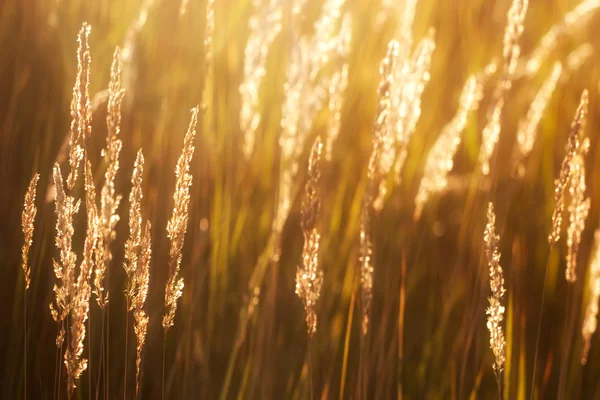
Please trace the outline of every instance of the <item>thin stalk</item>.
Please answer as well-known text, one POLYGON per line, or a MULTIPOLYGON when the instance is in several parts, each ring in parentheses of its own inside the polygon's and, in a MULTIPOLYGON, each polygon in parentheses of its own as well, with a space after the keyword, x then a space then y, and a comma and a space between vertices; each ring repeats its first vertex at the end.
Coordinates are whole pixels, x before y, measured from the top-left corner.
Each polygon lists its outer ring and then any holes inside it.
POLYGON ((27 373, 26 375, 27 367, 27 323, 26 300, 26 294, 27 292, 25 288, 23 296, 24 304, 23 310, 24 309, 23 315, 24 317, 23 322, 24 320, 24 335, 23 358, 23 371, 24 379, 23 383, 24 395, 24 400, 28 399, 27 398, 27 373))
POLYGON ((402 382, 403 378, 403 341, 404 323, 405 309, 406 301, 405 303, 406 285, 406 251, 403 251, 402 255, 401 274, 401 284, 400 289, 398 331, 398 392, 397 394, 398 400, 402 400, 403 396, 403 386, 402 382))
POLYGON ((311 348, 312 338, 310 338, 308 344, 308 372, 309 376, 310 394, 310 400, 314 400, 313 377, 312 379, 313 369, 312 365, 311 348))
POLYGON ((495 371, 495 376, 497 385, 498 395, 498 399, 501 400, 503 399, 502 392, 501 376, 500 373, 496 373, 495 371))
POLYGON ((545 299, 545 288, 547 280, 548 270, 548 266, 549 258, 552 247, 550 244, 546 257, 544 277, 542 289, 542 295, 540 311, 539 315, 537 331, 535 348, 534 355, 534 362, 533 373, 531 382, 532 386, 530 397, 531 400, 533 400, 534 393, 535 387, 536 369, 537 365, 538 351, 542 321, 544 301, 545 299))
POLYGON ((162 363, 162 387, 161 392, 162 390, 162 395, 161 399, 164 400, 165 396, 165 362, 166 342, 166 333, 165 331, 163 338, 163 342, 162 363))
MULTIPOLYGON (((61 357, 63 353, 63 347, 64 341, 61 345, 59 350, 57 360, 58 358, 59 369, 57 385, 57 399, 60 399, 61 382, 62 378, 62 366, 61 357)), ((64 321, 65 320, 61 321, 61 324, 64 330, 64 321)))
MULTIPOLYGON (((59 355, 59 348, 57 347, 55 351, 55 371, 54 380, 53 395, 53 399, 55 400, 57 399, 58 381, 58 375, 59 367, 58 363, 59 355)), ((57 323, 57 335, 60 330, 60 326, 58 322, 57 323)))
MULTIPOLYGON (((109 360, 110 352, 110 303, 106 304, 107 314, 107 318, 106 333, 107 331, 106 340, 106 352, 104 378, 105 376, 105 396, 106 400, 109 400, 109 392, 110 384, 109 380, 110 376, 109 368, 110 364, 109 360)), ((108 273, 107 275, 107 282, 108 280, 108 273)))
POLYGON ((96 400, 99 400, 100 384, 101 376, 104 370, 104 348, 105 334, 104 336, 105 328, 105 311, 106 310, 102 309, 101 326, 101 340, 100 355, 98 372, 96 386, 96 400))
POLYGON ((91 379, 92 373, 92 341, 91 334, 92 336, 91 323, 91 309, 88 316, 88 336, 87 334, 88 340, 88 372, 87 370, 88 376, 88 400, 91 400, 92 384, 92 377, 91 379))
POLYGON ((339 399, 343 400, 344 396, 344 392, 346 377, 347 365, 348 359, 350 338, 355 302, 355 297, 356 291, 353 291, 350 301, 350 306, 348 320, 346 329, 346 333, 344 347, 344 351, 342 369, 340 389, 340 395, 339 399))
POLYGON ((559 379, 559 383, 557 393, 557 398, 564 399, 564 393, 566 389, 566 376, 567 368, 569 357, 568 358, 569 348, 569 340, 571 332, 569 328, 569 323, 571 315, 572 304, 574 295, 573 294, 573 289, 569 283, 568 289, 567 300, 567 304, 565 316, 563 325, 564 329, 562 340, 562 346, 563 350, 561 359, 559 379))
POLYGON ((126 313, 126 320, 125 329, 126 333, 125 338, 125 350, 124 379, 124 387, 123 394, 125 400, 127 397, 127 374, 128 346, 128 336, 129 328, 128 330, 129 313, 130 303, 129 299, 127 299, 126 304, 127 304, 126 313))

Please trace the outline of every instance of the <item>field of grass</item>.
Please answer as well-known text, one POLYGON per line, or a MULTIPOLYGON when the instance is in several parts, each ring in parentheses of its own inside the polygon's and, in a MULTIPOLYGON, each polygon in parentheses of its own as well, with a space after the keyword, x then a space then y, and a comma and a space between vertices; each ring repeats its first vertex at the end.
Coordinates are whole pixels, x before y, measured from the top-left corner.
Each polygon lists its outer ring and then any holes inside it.
MULTIPOLYGON (((595 288, 600 291, 600 249, 594 243, 594 232, 600 228, 600 56, 600 1, 584 0, 580 15, 569 14, 582 0, 382 0, 197 0, 5 0, 0 3, 0 305, 0 397, 4 399, 106 398, 177 399, 403 399, 600 399, 600 339, 593 333, 586 365, 581 362, 585 344, 581 329, 595 288), (121 48, 119 79, 123 92, 119 139, 123 142, 113 188, 122 198, 103 285, 110 298, 104 309, 84 288, 94 282, 102 240, 90 236, 106 179, 107 116, 115 118, 115 90, 108 92, 115 47, 121 48), (65 196, 82 202, 73 222, 74 278, 91 265, 90 276, 74 283, 64 322, 66 336, 62 347, 56 345, 58 327, 47 305, 56 301, 54 261, 64 264, 57 243, 69 236, 56 230, 61 191, 56 185, 55 162, 61 167, 65 196), (89 127, 84 113, 76 113, 72 130, 73 87, 78 76, 78 34, 85 22, 90 25, 89 127), (523 155, 517 135, 540 88, 558 68, 562 67, 535 132, 532 149, 523 155), (23 203, 31 180, 38 173, 35 220, 28 260, 31 282, 27 291, 21 260, 23 203), (436 161, 449 168, 446 186, 427 198, 419 215, 414 202, 429 164, 436 161), (139 149, 145 158, 139 207, 141 245, 131 240, 132 173, 139 149), (505 310, 500 324, 505 340, 502 369, 491 348, 486 309, 495 298, 505 310), (85 327, 81 357, 89 361, 70 394, 65 353, 78 333, 76 326, 85 327), (435 147, 436 139, 455 125, 463 88, 470 77, 478 95, 455 139, 435 147), (165 290, 179 259, 184 285, 171 328, 165 329, 165 290), (550 247, 557 179, 562 171, 567 181, 561 239, 550 247), (577 280, 567 281, 568 254, 573 255, 571 203, 584 208, 589 197, 589 213, 580 212, 574 222, 585 222, 578 253, 571 264, 577 280), (494 109, 500 101, 499 141, 489 156, 490 173, 482 172, 482 148, 494 109), (490 289, 499 265, 489 261, 492 224, 497 235, 505 292, 496 298, 490 289), (72 190, 67 183, 74 146, 68 140, 78 126, 85 155, 72 190), (136 394, 136 329, 142 309, 148 318, 136 394), (556 43, 532 70, 543 35, 556 32, 556 43), (144 285, 141 269, 151 249, 147 299, 139 301, 144 285), (250 106, 253 99, 258 124, 251 130, 240 111, 250 106), (586 89, 589 96, 589 112, 577 122, 579 100, 586 89), (524 21, 507 30, 511 9, 525 12, 524 21), (186 204, 185 148, 190 162, 189 217, 186 204), (264 46, 246 47, 257 35, 269 38, 264 46), (248 86, 247 74, 263 75, 258 87, 248 86), (189 121, 199 106, 195 138, 189 121), (488 224, 488 203, 494 204, 495 223, 488 224), (244 63, 264 57, 264 69, 244 63), (348 87, 333 84, 346 72, 348 87), (132 285, 127 267, 141 278, 132 285), (407 101, 395 99, 404 89, 407 101), (141 232, 147 227, 151 245, 141 232)), ((86 111, 85 97, 73 103, 86 111)), ((74 91, 85 96, 85 84, 74 91)))

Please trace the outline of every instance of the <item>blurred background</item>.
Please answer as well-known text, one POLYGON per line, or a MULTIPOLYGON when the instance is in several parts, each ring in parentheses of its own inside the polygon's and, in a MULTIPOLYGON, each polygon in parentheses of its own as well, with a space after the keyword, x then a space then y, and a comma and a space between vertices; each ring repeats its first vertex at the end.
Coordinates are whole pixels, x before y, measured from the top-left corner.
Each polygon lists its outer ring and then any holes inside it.
MULTIPOLYGON (((285 1, 282 30, 269 49, 265 77, 259 91, 261 116, 254 154, 246 161, 242 154, 243 133, 239 123, 245 47, 254 6, 250 0, 216 0, 213 45, 214 75, 205 83, 206 0, 190 0, 183 16, 176 0, 3 0, 0 7, 0 309, 4 328, 0 330, 0 393, 4 399, 23 398, 23 278, 20 262, 22 200, 33 173, 39 172, 38 211, 31 254, 32 278, 27 307, 27 395, 34 399, 52 398, 56 365, 55 324, 47 307, 52 299, 55 222, 51 175, 54 161, 64 162, 70 121, 69 106, 77 69, 77 33, 85 20, 91 25, 91 97, 107 88, 113 50, 131 39, 132 59, 123 72, 124 99, 121 132, 123 144, 116 184, 123 197, 110 270, 110 397, 121 396, 126 369, 130 399, 134 396, 134 352, 124 362, 125 315, 123 246, 128 234, 128 197, 135 153, 141 147, 145 156, 143 215, 152 222, 153 254, 147 310, 150 320, 142 361, 141 398, 161 398, 162 320, 169 244, 165 226, 171 215, 176 161, 181 150, 192 107, 204 104, 193 161, 190 215, 181 270, 186 286, 166 344, 165 387, 166 398, 308 398, 312 388, 313 398, 493 398, 497 396, 485 311, 490 290, 483 241, 490 181, 476 173, 481 134, 496 78, 487 86, 479 111, 470 117, 445 192, 428 202, 418 223, 413 221, 414 201, 428 152, 444 125, 454 116, 464 81, 495 58, 500 60, 509 1, 457 0, 418 0, 413 32, 417 42, 434 26, 436 43, 428 83, 422 97, 422 114, 409 147, 401 184, 394 188, 382 211, 373 217, 372 233, 375 268, 371 327, 361 357, 359 244, 360 208, 366 183, 379 80, 379 65, 398 23, 397 11, 378 1, 347 0, 341 9, 353 20, 348 85, 343 97, 340 132, 330 162, 322 162, 322 207, 317 222, 322 238, 319 255, 325 278, 317 308, 318 329, 308 347, 304 307, 294 292, 296 267, 300 264, 303 240, 300 219, 301 196, 295 197, 281 239, 281 258, 263 275, 257 307, 247 324, 241 324, 240 312, 250 296, 249 278, 268 253, 279 175, 279 139, 285 78, 292 43, 285 1), (366 395, 359 390, 359 372, 365 370, 366 395), (145 24, 139 25, 141 10, 147 10, 145 24)), ((600 208, 600 164, 598 160, 600 13, 592 13, 558 38, 558 44, 535 76, 517 78, 507 96, 496 163, 494 200, 506 285, 504 398, 557 398, 584 399, 600 398, 600 340, 594 335, 588 365, 580 366, 581 324, 589 293, 587 274, 600 208), (563 241, 547 255, 555 184, 578 99, 584 87, 590 90, 590 108, 586 134, 592 141, 586 164, 591 209, 582 239, 576 283, 569 286, 564 277, 566 246, 563 241), (584 42, 591 50, 580 65, 566 66, 540 124, 532 154, 516 174, 511 159, 518 124, 556 60, 563 61, 584 42), (536 377, 532 380, 538 321, 543 290, 545 295, 536 377), (557 392, 561 372, 565 377, 565 391, 557 392), (543 287, 546 259, 549 279, 543 287)), ((544 34, 578 4, 572 0, 530 0, 521 42, 523 60, 530 56, 544 34)), ((78 384, 77 397, 95 396, 101 311, 91 302, 91 350, 86 337, 84 355, 92 361, 78 384)), ((99 95, 95 99, 90 156, 100 182, 104 171, 100 154, 106 139, 106 104, 99 95)), ((330 114, 325 106, 318 111, 299 162, 298 188, 305 182, 308 153, 316 135, 324 135, 330 114)), ((297 30, 310 36, 324 1, 307 0, 297 30)), ((75 222, 74 251, 82 253, 86 213, 80 212, 75 222)))

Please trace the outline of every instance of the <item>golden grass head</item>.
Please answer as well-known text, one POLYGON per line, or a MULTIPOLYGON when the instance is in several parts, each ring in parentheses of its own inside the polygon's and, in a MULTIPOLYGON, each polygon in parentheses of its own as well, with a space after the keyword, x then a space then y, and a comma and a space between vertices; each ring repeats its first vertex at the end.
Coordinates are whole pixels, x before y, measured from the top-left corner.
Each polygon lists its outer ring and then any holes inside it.
POLYGON ((91 287, 90 283, 92 272, 94 268, 94 253, 99 235, 99 227, 95 201, 95 189, 89 159, 84 167, 85 179, 87 218, 87 227, 84 245, 84 252, 79 274, 72 299, 70 322, 70 339, 64 357, 64 363, 66 367, 69 398, 73 394, 80 376, 87 368, 87 360, 82 357, 86 332, 86 322, 89 316, 89 306, 91 294, 91 287))
POLYGON ((585 181, 585 164, 584 159, 589 149, 590 143, 588 138, 585 138, 579 147, 577 152, 571 160, 569 191, 571 198, 571 202, 568 209, 570 216, 570 223, 567 231, 567 235, 566 278, 568 282, 574 283, 577 278, 576 274, 577 258, 582 235, 591 204, 590 198, 585 197, 586 184, 585 181))
POLYGON ((537 130, 543 114, 554 91, 557 83, 561 75, 562 69, 562 63, 556 62, 553 67, 552 71, 539 90, 531 104, 526 116, 519 123, 517 135, 517 141, 520 153, 522 158, 526 157, 531 153, 536 137, 537 130))
POLYGON ((25 282, 25 289, 27 290, 30 285, 30 268, 28 260, 29 251, 32 244, 35 218, 37 211, 35 204, 36 192, 37 185, 39 178, 39 174, 36 173, 31 180, 27 191, 25 195, 23 212, 22 213, 22 230, 24 237, 24 241, 21 254, 21 265, 23 269, 25 282))
POLYGON ((578 107, 572 124, 567 143, 566 152, 561 165, 559 176, 555 181, 555 207, 552 218, 552 230, 549 236, 549 241, 550 245, 557 243, 560 237, 564 207, 564 193, 570 179, 572 160, 581 145, 581 138, 585 127, 589 101, 589 95, 586 88, 582 93, 578 107))
POLYGON ((124 267, 127 277, 125 295, 130 306, 135 294, 135 284, 134 279, 139 260, 140 248, 142 244, 142 225, 141 204, 143 197, 142 185, 143 181, 144 156, 140 148, 137 154, 131 181, 132 187, 129 198, 130 205, 129 216, 129 237, 125 244, 125 258, 124 267))
POLYGON ((505 360, 505 350, 506 344, 503 331, 501 324, 503 319, 505 308, 502 303, 502 298, 505 293, 503 271, 500 262, 500 254, 498 247, 500 237, 496 234, 495 225, 495 216, 493 204, 490 202, 488 206, 487 215, 487 223, 484 235, 485 251, 489 267, 491 295, 488 300, 490 304, 486 312, 488 316, 487 327, 490 333, 490 345, 495 357, 494 370, 497 375, 502 372, 505 360))
POLYGON ((318 255, 320 238, 318 231, 315 225, 321 202, 318 186, 320 175, 320 160, 323 146, 320 137, 317 137, 310 154, 308 169, 308 179, 305 189, 305 195, 302 206, 302 218, 301 222, 304 238, 304 246, 302 254, 302 266, 297 267, 296 282, 296 293, 304 303, 309 338, 315 333, 317 328, 316 303, 318 301, 323 281, 323 271, 319 267, 318 255))
POLYGON ((469 112, 478 108, 479 102, 481 100, 483 88, 476 75, 472 75, 466 82, 461 93, 459 101, 459 109, 454 117, 443 129, 428 155, 425 166, 424 173, 415 200, 415 209, 413 217, 415 221, 419 219, 424 206, 432 195, 442 192, 447 187, 447 176, 453 167, 453 158, 461 142, 461 134, 466 126, 469 112))
POLYGON ((69 190, 73 190, 77 179, 79 165, 83 157, 85 144, 87 139, 91 134, 91 121, 92 117, 91 106, 89 91, 91 56, 88 39, 91 31, 91 26, 84 22, 78 36, 78 45, 77 56, 78 64, 76 81, 73 90, 73 96, 71 104, 71 122, 69 144, 69 157, 70 171, 67 180, 67 185, 69 190))
POLYGON ((142 351, 145 341, 149 319, 147 314, 144 310, 145 303, 149 288, 149 279, 151 256, 151 223, 147 221, 144 227, 138 263, 134 278, 135 288, 132 305, 135 323, 134 328, 137 340, 136 353, 136 394, 139 395, 139 381, 141 365, 141 357, 142 351))
POLYGON ((104 279, 108 265, 112 259, 112 253, 110 247, 116 235, 116 225, 120 219, 118 211, 122 196, 117 194, 115 188, 115 180, 119 167, 119 157, 123 143, 119 138, 121 118, 121 105, 125 91, 121 87, 120 77, 121 73, 120 61, 121 51, 118 47, 114 50, 111 68, 111 77, 109 85, 109 94, 106 119, 108 131, 106 145, 102 152, 106 167, 104 184, 101 190, 100 223, 101 234, 96 255, 97 265, 94 278, 94 291, 98 303, 101 308, 105 307, 108 301, 109 294, 104 285, 104 279))
POLYGON ((190 189, 192 182, 192 176, 190 173, 190 165, 194 151, 194 147, 193 143, 196 133, 196 127, 198 120, 199 112, 199 108, 197 107, 192 110, 192 115, 188 129, 184 139, 183 149, 176 166, 176 184, 175 191, 173 195, 174 204, 173 213, 167 225, 168 236, 170 240, 169 263, 169 275, 165 291, 165 313, 162 323, 165 335, 169 327, 174 324, 174 319, 177 306, 177 300, 182 296, 184 284, 183 279, 179 277, 179 270, 181 262, 184 239, 187 228, 188 218, 188 209, 190 198, 190 189))
MULTIPOLYGON (((80 201, 75 202, 74 198, 65 193, 61 171, 59 165, 55 164, 53 172, 54 182, 56 190, 55 208, 57 216, 56 229, 56 237, 55 242, 60 254, 59 258, 59 262, 54 261, 53 264, 55 274, 58 281, 53 288, 55 295, 55 305, 50 304, 50 309, 53 319, 58 322, 64 322, 71 309, 71 300, 75 293, 76 284, 75 279, 75 272, 77 257, 75 253, 72 249, 72 238, 74 233, 73 224, 73 218, 78 211, 80 206, 80 201)), ((61 325, 56 344, 59 348, 63 343, 65 331, 61 325)))

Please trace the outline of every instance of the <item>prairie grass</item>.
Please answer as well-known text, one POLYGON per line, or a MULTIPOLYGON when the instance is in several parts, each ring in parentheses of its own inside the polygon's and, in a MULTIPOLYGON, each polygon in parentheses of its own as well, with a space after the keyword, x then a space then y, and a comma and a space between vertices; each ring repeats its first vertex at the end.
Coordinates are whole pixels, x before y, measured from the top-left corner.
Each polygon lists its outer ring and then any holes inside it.
POLYGON ((0 7, 0 178, 3 188, 0 198, 0 302, 7 328, 0 330, 0 398, 167 398, 306 398, 590 399, 599 397, 600 342, 596 331, 599 291, 597 236, 600 192, 598 155, 600 10, 599 0, 487 1, 245 0, 128 0, 108 2, 5 0, 0 7))

